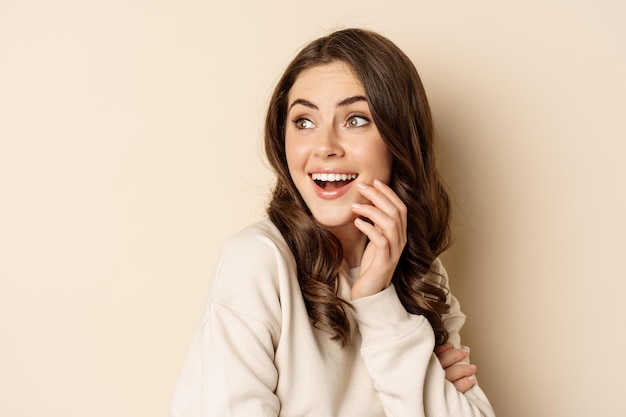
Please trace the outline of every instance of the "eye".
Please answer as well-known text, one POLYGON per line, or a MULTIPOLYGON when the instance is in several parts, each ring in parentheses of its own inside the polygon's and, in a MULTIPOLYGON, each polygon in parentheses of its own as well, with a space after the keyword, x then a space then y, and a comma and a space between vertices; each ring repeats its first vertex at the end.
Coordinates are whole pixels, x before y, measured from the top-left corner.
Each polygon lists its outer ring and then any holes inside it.
POLYGON ((347 119, 347 127, 350 128, 355 128, 364 126, 368 124, 370 120, 365 117, 361 116, 352 116, 347 119))
POLYGON ((298 129, 311 129, 315 127, 315 125, 309 120, 305 118, 299 118, 294 120, 295 127, 298 129))

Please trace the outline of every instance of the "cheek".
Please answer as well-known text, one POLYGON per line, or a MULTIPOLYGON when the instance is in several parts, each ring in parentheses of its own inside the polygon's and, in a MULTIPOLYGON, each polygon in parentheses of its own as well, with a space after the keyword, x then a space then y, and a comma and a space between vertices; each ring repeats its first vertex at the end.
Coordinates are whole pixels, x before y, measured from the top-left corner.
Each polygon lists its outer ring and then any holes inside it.
POLYGON ((393 162, 393 158, 386 145, 381 140, 380 142, 368 149, 365 153, 367 156, 368 165, 374 170, 381 181, 386 182, 390 180, 393 162))
POLYGON ((287 163, 289 167, 290 171, 294 162, 297 158, 297 153, 295 149, 294 150, 293 142, 287 138, 285 140, 285 152, 287 163))
POLYGON ((306 162, 306 153, 305 149, 301 146, 297 146, 293 140, 285 139, 285 154, 289 171, 293 178, 294 172, 298 172, 302 170, 306 162))
POLYGON ((391 179, 393 166, 393 158, 390 152, 385 148, 385 152, 386 158, 384 164, 385 168, 385 172, 387 176, 386 181, 384 182, 389 183, 391 179))

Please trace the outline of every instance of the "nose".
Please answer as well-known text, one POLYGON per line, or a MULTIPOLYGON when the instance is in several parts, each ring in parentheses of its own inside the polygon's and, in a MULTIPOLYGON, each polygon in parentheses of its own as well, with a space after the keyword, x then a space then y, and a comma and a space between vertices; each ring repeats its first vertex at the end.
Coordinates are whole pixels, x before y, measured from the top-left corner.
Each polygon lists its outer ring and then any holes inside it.
POLYGON ((328 128, 320 131, 316 141, 314 152, 315 156, 322 158, 336 157, 343 156, 344 152, 343 148, 341 145, 339 136, 333 128, 328 128))

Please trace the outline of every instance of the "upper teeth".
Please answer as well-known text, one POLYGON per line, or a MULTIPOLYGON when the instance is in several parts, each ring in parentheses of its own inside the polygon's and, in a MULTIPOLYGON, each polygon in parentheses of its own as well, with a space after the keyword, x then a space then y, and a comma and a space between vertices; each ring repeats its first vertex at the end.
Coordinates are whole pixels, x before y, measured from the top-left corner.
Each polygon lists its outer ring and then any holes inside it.
POLYGON ((328 181, 332 182, 333 181, 343 181, 356 179, 357 174, 349 174, 329 173, 312 173, 312 180, 328 181))

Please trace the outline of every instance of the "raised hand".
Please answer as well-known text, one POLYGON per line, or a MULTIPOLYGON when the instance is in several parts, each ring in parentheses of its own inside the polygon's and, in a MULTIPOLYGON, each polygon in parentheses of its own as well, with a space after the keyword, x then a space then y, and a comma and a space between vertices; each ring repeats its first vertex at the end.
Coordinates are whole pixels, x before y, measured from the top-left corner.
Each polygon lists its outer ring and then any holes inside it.
POLYGON ((352 287, 352 300, 378 293, 389 286, 399 259, 406 243, 407 207, 390 187, 380 181, 376 180, 372 186, 361 183, 357 185, 359 192, 372 203, 370 204, 352 204, 352 210, 361 217, 355 219, 355 226, 368 237, 369 241, 365 249, 361 262, 360 276, 352 287), (370 222, 361 219, 368 218, 370 222))
POLYGON ((476 381, 474 376, 476 372, 476 366, 462 362, 469 354, 469 350, 465 347, 458 349, 454 347, 449 343, 437 347, 434 351, 440 362, 446 374, 446 379, 454 384, 459 392, 464 393, 474 385, 476 381))

